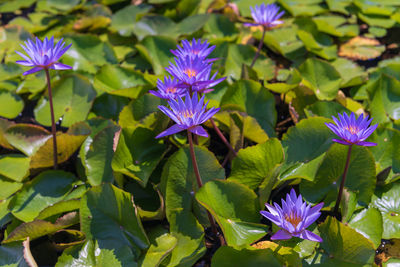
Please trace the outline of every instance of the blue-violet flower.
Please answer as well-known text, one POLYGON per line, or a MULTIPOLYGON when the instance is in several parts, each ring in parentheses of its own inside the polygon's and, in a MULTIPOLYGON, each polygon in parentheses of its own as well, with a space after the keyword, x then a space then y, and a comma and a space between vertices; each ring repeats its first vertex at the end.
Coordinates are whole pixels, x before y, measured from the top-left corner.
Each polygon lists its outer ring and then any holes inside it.
POLYGON ((62 38, 54 47, 54 37, 51 37, 50 40, 46 37, 43 42, 36 37, 36 43, 29 39, 29 40, 25 42, 25 46, 21 44, 21 46, 25 51, 29 55, 27 56, 17 51, 15 52, 26 60, 21 60, 15 62, 25 66, 34 67, 28 71, 24 72, 23 75, 31 74, 39 71, 43 69, 47 69, 49 68, 59 70, 71 69, 73 67, 57 62, 62 55, 70 48, 71 44, 65 47, 65 43, 62 38))
POLYGON ((179 87, 179 81, 173 78, 172 79, 166 76, 164 78, 164 83, 162 80, 158 79, 157 81, 157 85, 158 91, 156 91, 150 90, 149 92, 154 95, 160 98, 169 100, 176 99, 179 95, 179 97, 183 97, 185 95, 186 89, 182 88, 179 87))
POLYGON ((201 99, 198 101, 197 93, 193 93, 192 98, 187 91, 185 98, 185 102, 180 96, 176 100, 172 100, 168 101, 171 108, 171 110, 164 106, 157 106, 161 111, 173 120, 176 124, 172 126, 163 132, 159 134, 156 138, 160 138, 169 135, 177 133, 184 130, 188 130, 193 133, 201 136, 208 137, 207 133, 201 125, 203 123, 209 119, 219 111, 219 108, 210 108, 208 111, 207 108, 208 101, 205 105, 204 100, 205 96, 203 95, 201 99))
POLYGON ((171 63, 166 69, 170 74, 180 81, 179 87, 184 88, 191 88, 192 90, 204 93, 204 90, 208 89, 226 79, 226 77, 214 80, 216 73, 210 79, 212 64, 205 61, 200 57, 196 56, 192 59, 189 55, 184 58, 175 58, 175 65, 171 63))
POLYGON ((261 25, 265 28, 270 28, 274 27, 283 23, 283 22, 279 20, 283 15, 285 11, 279 12, 279 8, 277 5, 273 4, 266 5, 263 3, 259 6, 255 5, 255 8, 250 7, 252 16, 255 22, 256 23, 244 23, 245 26, 257 26, 261 25))
POLYGON ((376 143, 369 142, 363 141, 366 139, 373 133, 378 126, 377 124, 370 126, 372 119, 368 120, 368 115, 364 118, 362 113, 356 121, 353 111, 349 117, 346 113, 338 114, 339 120, 333 116, 332 118, 336 124, 330 123, 325 123, 327 127, 333 131, 337 135, 342 139, 333 139, 333 141, 341 144, 348 145, 371 146, 376 146, 376 143))
POLYGON ((300 238, 318 242, 322 242, 321 237, 305 229, 318 219, 321 214, 319 210, 323 207, 324 203, 321 203, 311 208, 311 205, 302 200, 302 195, 296 196, 296 193, 293 188, 289 194, 287 194, 286 201, 282 198, 282 208, 276 203, 273 205, 265 204, 269 211, 261 211, 260 213, 265 217, 281 228, 271 238, 271 240, 285 240, 294 237, 298 237, 300 238))
POLYGON ((182 40, 182 47, 178 45, 176 50, 170 50, 172 54, 179 58, 186 58, 186 56, 188 56, 193 59, 197 56, 208 62, 211 62, 217 60, 215 59, 204 59, 215 49, 215 45, 209 47, 209 44, 207 40, 202 43, 200 39, 196 41, 193 37, 192 43, 187 40, 182 40))

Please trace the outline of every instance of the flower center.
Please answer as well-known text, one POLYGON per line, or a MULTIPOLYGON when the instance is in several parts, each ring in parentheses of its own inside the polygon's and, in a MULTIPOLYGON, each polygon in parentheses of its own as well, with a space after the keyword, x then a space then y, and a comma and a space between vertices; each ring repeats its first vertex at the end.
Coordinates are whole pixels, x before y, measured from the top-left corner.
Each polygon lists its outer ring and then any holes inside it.
POLYGON ((166 91, 168 93, 175 94, 177 90, 175 87, 168 87, 166 91))
POLYGON ((193 54, 198 55, 199 53, 199 51, 197 50, 192 50, 192 52, 193 54))
POLYGON ((196 71, 191 69, 187 69, 183 72, 186 74, 187 74, 189 78, 191 78, 195 76, 196 75, 196 71))
POLYGON ((190 110, 186 110, 183 112, 183 116, 186 118, 192 118, 194 115, 192 111, 190 110))
POLYGON ((346 128, 351 134, 357 134, 359 130, 357 129, 359 128, 352 126, 350 126, 346 128))
POLYGON ((294 228, 296 228, 299 223, 300 223, 302 219, 295 214, 293 213, 289 213, 291 214, 286 214, 285 216, 285 220, 289 222, 293 225, 294 228))

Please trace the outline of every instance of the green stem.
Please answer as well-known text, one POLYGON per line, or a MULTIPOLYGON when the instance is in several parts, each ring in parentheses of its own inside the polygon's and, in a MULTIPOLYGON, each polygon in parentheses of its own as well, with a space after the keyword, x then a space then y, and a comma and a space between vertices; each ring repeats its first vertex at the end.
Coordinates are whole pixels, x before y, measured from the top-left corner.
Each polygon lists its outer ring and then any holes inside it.
POLYGON ((347 157, 345 166, 341 182, 339 191, 334 209, 334 213, 338 219, 339 212, 340 200, 341 202, 344 187, 347 174, 351 156, 352 146, 351 144, 348 149, 347 157))
POLYGON ((53 165, 54 169, 57 169, 58 168, 57 159, 57 149, 56 130, 56 126, 55 121, 53 104, 52 91, 50 80, 49 70, 46 67, 45 70, 48 90, 49 102, 50 107, 51 121, 52 125, 51 126, 52 130, 53 148, 53 165))

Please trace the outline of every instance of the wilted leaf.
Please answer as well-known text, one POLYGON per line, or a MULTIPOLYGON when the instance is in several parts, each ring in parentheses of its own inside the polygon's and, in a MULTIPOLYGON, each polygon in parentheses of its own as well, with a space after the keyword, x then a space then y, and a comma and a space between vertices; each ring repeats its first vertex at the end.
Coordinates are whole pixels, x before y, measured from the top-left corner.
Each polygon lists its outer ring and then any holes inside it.
POLYGON ((340 46, 339 52, 339 56, 343 57, 347 57, 351 59, 358 60, 366 60, 373 59, 378 57, 385 51, 385 47, 380 44, 378 40, 357 36, 340 46))

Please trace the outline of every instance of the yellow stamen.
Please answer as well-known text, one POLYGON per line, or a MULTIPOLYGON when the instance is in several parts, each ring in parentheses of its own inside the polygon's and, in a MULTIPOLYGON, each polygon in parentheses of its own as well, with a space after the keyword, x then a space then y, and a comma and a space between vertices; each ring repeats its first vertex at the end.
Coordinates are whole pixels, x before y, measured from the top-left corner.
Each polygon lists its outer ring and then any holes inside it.
POLYGON ((357 134, 358 132, 358 128, 350 126, 351 127, 347 127, 347 130, 352 134, 357 134))
POLYGON ((191 78, 195 76, 196 75, 196 71, 191 69, 187 69, 183 72, 186 74, 187 74, 189 78, 191 78))
POLYGON ((292 213, 289 215, 285 214, 285 220, 289 222, 293 225, 293 226, 295 229, 297 225, 301 222, 301 218, 296 215, 297 214, 292 213))
POLYGON ((186 118, 192 118, 194 115, 192 111, 190 110, 186 110, 183 112, 183 116, 186 118))
POLYGON ((172 94, 176 93, 177 89, 174 87, 168 87, 166 91, 168 93, 172 93, 172 94))

